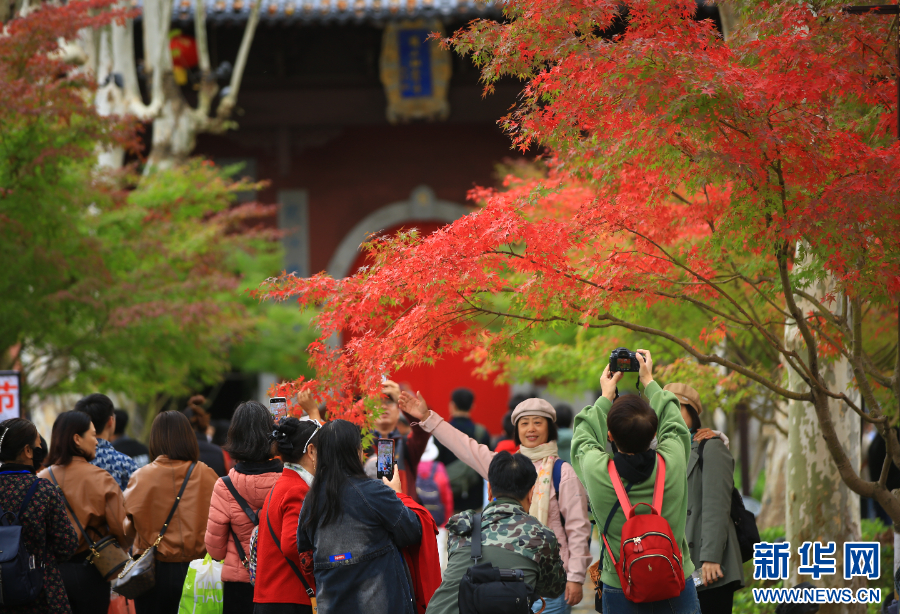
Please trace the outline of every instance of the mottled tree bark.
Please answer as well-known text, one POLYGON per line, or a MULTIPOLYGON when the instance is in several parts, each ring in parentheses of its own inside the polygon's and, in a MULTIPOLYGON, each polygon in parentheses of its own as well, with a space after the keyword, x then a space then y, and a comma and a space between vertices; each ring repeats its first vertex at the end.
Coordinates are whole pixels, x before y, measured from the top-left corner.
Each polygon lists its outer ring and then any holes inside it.
MULTIPOLYGON (((860 515, 859 496, 843 481, 824 439, 815 403, 790 400, 788 404, 788 452, 786 460, 785 527, 792 554, 790 587, 802 581, 812 581, 817 587, 858 589, 862 585, 860 579, 843 580, 843 543, 860 540, 860 515), (798 574, 799 558, 797 552, 801 544, 807 541, 836 543, 837 574, 824 576, 818 581, 798 574)), ((856 470, 860 465, 860 420, 858 415, 841 400, 832 398, 817 401, 826 406, 836 434, 849 462, 856 470)), ((835 392, 842 391, 851 396, 852 371, 847 360, 843 358, 832 361, 821 360, 819 372, 829 389, 835 392)), ((820 606, 820 614, 863 614, 867 608, 860 604, 829 604, 820 606)), ((805 344, 795 324, 790 321, 785 330, 785 344, 799 353, 805 352, 805 344)), ((800 392, 808 391, 809 387, 797 371, 787 366, 788 388, 800 392)), ((826 294, 825 284, 809 289, 818 300, 826 294)), ((802 300, 796 303, 803 314, 812 309, 812 305, 802 300)))

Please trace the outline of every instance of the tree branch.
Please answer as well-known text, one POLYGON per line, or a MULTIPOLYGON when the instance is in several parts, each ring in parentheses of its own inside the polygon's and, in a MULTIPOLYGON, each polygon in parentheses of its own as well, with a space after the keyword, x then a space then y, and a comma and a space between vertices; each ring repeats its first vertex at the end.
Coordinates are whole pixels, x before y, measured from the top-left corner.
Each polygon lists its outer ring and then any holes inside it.
POLYGON ((481 307, 474 307, 481 313, 536 323, 547 323, 557 321, 565 322, 573 325, 601 329, 616 326, 666 339, 681 347, 703 364, 713 363, 718 364, 743 375, 781 396, 789 399, 801 401, 813 401, 812 393, 798 393, 772 383, 768 377, 720 356, 713 354, 705 354, 696 349, 685 341, 667 332, 621 320, 609 314, 598 315, 597 320, 609 322, 605 324, 596 324, 581 322, 576 322, 557 316, 546 318, 539 318, 492 310, 481 307))
POLYGON ((230 117, 236 102, 247 60, 258 23, 261 4, 261 0, 253 0, 250 12, 234 67, 228 93, 220 102, 217 113, 217 118, 223 120, 230 117))
POLYGON ((201 80, 198 93, 198 113, 207 118, 219 88, 212 71, 209 53, 206 20, 206 3, 202 0, 195 0, 194 20, 196 41, 201 80))

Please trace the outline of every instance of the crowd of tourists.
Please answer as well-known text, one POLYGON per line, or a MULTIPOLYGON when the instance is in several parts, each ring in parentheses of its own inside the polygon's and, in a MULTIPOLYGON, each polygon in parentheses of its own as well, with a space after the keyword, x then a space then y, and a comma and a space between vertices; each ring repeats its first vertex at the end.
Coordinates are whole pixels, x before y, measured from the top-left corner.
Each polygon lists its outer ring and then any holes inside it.
POLYGON ((702 404, 698 392, 685 382, 661 387, 653 379, 650 352, 635 352, 643 394, 618 394, 622 372, 606 369, 601 380, 602 397, 578 413, 538 398, 514 398, 504 422, 504 437, 492 442, 488 429, 474 421, 475 395, 464 388, 452 392, 448 421, 430 409, 425 399, 388 381, 383 384, 383 410, 374 425, 374 438, 394 441, 394 468, 384 476, 374 448, 364 449, 361 428, 342 419, 323 422, 318 405, 306 392, 295 398, 303 416, 278 419, 262 404, 251 400, 237 406, 221 447, 210 440, 210 417, 202 397, 193 397, 184 411, 165 411, 153 418, 147 446, 124 435, 128 417, 103 394, 91 394, 57 417, 48 444, 31 421, 19 417, 0 423, 0 527, 21 526, 20 555, 3 557, 0 613, 107 614, 112 593, 131 596, 136 614, 178 614, 192 562, 207 557, 222 562, 220 596, 222 614, 383 614, 566 613, 583 600, 587 578, 597 612, 616 613, 670 611, 710 614, 732 611, 733 592, 743 586, 741 547, 731 517, 734 461, 723 434, 701 428, 702 404), (592 534, 602 542, 600 560, 591 560, 592 534), (15 591, 8 586, 15 573, 24 579, 15 591))

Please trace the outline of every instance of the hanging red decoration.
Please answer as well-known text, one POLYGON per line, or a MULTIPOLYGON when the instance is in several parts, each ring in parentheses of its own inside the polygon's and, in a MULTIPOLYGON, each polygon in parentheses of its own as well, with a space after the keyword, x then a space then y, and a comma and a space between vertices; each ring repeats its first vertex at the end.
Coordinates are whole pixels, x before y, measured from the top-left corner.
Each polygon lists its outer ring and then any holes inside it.
POLYGON ((198 54, 195 38, 182 34, 180 30, 172 30, 170 34, 170 47, 176 83, 183 85, 187 83, 187 70, 198 65, 198 54))

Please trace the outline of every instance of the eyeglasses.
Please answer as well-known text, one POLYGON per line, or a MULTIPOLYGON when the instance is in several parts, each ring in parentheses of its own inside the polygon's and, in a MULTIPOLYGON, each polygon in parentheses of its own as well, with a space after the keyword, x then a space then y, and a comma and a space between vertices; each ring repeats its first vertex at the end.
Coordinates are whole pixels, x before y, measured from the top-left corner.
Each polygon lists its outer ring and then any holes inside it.
POLYGON ((307 441, 303 449, 303 453, 305 454, 312 438, 315 436, 319 429, 321 429, 323 425, 318 420, 312 419, 308 421, 316 423, 316 428, 307 441))

